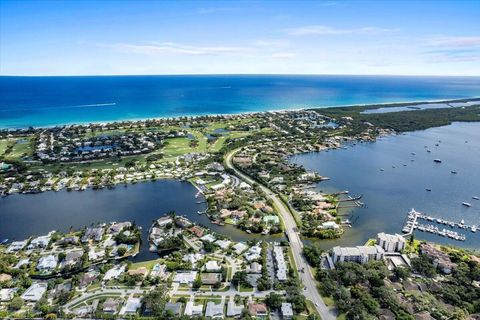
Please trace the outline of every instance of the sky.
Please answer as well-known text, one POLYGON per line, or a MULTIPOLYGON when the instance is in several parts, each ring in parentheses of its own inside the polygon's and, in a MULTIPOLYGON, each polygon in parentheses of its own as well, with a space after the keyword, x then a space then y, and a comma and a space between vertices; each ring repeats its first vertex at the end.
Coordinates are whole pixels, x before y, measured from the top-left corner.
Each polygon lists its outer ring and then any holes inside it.
POLYGON ((480 1, 246 1, 116 1, 112 0, 94 1, 56 1, 0 0, 0 75, 112 75, 135 74, 330 74, 445 75, 480 76, 480 1))

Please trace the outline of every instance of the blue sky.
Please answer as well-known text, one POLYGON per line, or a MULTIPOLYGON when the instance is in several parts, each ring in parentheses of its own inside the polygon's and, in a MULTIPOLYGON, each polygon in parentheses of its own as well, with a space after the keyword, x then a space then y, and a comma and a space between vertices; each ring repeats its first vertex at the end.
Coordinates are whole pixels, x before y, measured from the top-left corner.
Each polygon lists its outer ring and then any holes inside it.
POLYGON ((16 1, 0 0, 0 75, 80 75, 103 74, 305 74, 388 74, 411 75, 480 75, 480 1, 302 1, 211 1, 93 1, 16 1))

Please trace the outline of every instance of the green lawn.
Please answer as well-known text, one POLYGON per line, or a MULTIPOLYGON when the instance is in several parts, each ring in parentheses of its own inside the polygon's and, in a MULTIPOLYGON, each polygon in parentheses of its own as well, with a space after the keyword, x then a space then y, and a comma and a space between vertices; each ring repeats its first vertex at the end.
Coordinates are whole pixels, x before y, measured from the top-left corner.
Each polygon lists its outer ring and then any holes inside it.
POLYGON ((149 270, 151 270, 155 264, 163 262, 163 259, 154 259, 156 260, 152 260, 146 261, 133 263, 130 267, 130 270, 135 270, 144 267, 148 269, 149 270))
POLYGON ((253 292, 253 288, 247 287, 243 287, 245 286, 240 285, 240 292, 253 292))

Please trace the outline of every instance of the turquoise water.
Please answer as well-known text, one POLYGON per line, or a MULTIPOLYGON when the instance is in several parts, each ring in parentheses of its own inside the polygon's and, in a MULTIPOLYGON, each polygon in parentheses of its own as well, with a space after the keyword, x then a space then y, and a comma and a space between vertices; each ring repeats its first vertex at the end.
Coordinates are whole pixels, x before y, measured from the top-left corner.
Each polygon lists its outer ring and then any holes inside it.
POLYGON ((480 77, 410 77, 388 76, 332 76, 248 75, 240 76, 213 75, 211 76, 102 76, 80 77, 0 77, 0 128, 11 128, 133 119, 141 119, 157 117, 173 117, 189 115, 226 114, 283 109, 391 102, 464 98, 480 96, 480 77))
MULTIPOLYGON (((480 225, 480 201, 471 198, 480 195, 480 123, 454 123, 452 125, 383 138, 374 143, 364 143, 350 146, 346 149, 331 150, 327 152, 312 153, 296 155, 291 160, 332 179, 318 184, 318 189, 328 192, 347 190, 353 195, 364 194, 361 201, 365 203, 366 207, 342 212, 354 222, 353 228, 340 240, 322 242, 322 246, 329 247, 337 244, 346 245, 356 245, 364 243, 368 238, 375 237, 378 232, 400 233, 407 213, 412 208, 437 218, 444 218, 459 223, 463 218, 468 225, 480 225), (469 208, 463 206, 461 202, 468 202, 473 205, 469 208), (443 163, 436 163, 432 160, 440 158, 443 163), (431 193, 425 190, 431 187, 431 193), (459 172, 452 174, 452 170, 459 172)), ((466 242, 461 242, 417 231, 415 237, 480 250, 480 229, 475 233, 457 228, 452 230, 466 234, 466 242)), ((437 225, 440 229, 449 227, 437 225)))

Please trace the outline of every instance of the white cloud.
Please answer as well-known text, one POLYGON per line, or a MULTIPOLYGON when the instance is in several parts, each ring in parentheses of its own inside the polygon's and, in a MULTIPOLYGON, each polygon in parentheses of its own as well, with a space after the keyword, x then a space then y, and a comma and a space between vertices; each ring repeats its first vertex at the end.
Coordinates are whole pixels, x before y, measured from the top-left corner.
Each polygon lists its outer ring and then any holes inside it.
POLYGON ((244 47, 222 46, 198 46, 186 45, 170 42, 163 42, 159 43, 151 42, 147 44, 130 44, 126 43, 106 44, 98 45, 104 47, 112 48, 119 51, 139 54, 154 55, 172 54, 196 56, 205 55, 234 54, 243 53, 248 51, 251 49, 244 47))
POLYGON ((394 29, 374 27, 365 27, 349 29, 344 29, 336 28, 324 25, 309 25, 311 26, 306 26, 288 29, 286 30, 288 34, 296 36, 313 35, 333 35, 356 34, 375 34, 390 33, 399 31, 398 29, 394 29))
POLYGON ((295 53, 285 52, 276 52, 278 53, 274 53, 270 56, 273 58, 280 59, 289 59, 295 57, 296 55, 295 53))
POLYGON ((265 39, 263 40, 259 40, 255 41, 254 45, 261 47, 283 47, 288 45, 290 43, 286 40, 280 39, 273 39, 267 40, 269 39, 265 39))
POLYGON ((436 37, 430 40, 430 45, 432 46, 445 47, 480 47, 480 36, 472 36, 468 37, 436 37))

